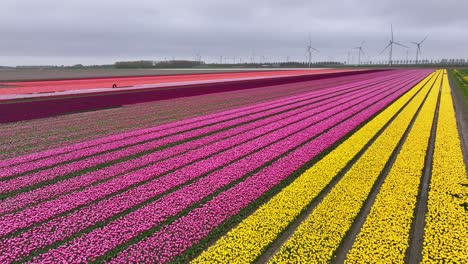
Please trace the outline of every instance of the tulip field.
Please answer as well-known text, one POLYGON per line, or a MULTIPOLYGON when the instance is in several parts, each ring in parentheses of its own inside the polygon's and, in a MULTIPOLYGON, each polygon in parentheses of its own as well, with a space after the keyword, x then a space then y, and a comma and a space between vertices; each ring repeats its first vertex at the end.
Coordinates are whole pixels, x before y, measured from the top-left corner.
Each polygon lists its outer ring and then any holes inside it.
POLYGON ((412 69, 408 70, 388 70, 300 83, 200 96, 194 101, 184 98, 156 104, 143 104, 119 110, 105 110, 0 125, 2 140, 0 159, 0 263, 339 263, 468 263, 468 181, 448 76, 446 70, 412 69), (149 115, 156 107, 162 116, 149 115))

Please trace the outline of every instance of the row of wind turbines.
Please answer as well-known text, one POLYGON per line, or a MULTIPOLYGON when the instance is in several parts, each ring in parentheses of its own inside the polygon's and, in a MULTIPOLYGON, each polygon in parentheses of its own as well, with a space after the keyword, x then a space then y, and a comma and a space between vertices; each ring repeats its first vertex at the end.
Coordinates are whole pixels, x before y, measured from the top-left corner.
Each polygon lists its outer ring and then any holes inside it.
MULTIPOLYGON (((395 41, 394 38, 393 27, 391 24, 391 36, 387 46, 379 53, 379 55, 383 53, 389 48, 389 66, 392 66, 393 46, 395 45, 400 46, 405 48, 409 48, 409 47, 395 41)), ((312 47, 311 35, 309 32, 309 42, 307 46, 306 53, 306 54, 308 58, 308 67, 310 67, 312 62, 312 52, 320 52, 316 48, 312 47)), ((428 36, 427 36, 419 42, 410 42, 415 45, 416 45, 416 65, 418 62, 419 57, 421 54, 421 47, 422 43, 426 40, 428 36)), ((358 63, 360 66, 361 62, 361 55, 365 55, 364 50, 364 45, 365 41, 362 41, 360 45, 353 48, 358 50, 358 63)))

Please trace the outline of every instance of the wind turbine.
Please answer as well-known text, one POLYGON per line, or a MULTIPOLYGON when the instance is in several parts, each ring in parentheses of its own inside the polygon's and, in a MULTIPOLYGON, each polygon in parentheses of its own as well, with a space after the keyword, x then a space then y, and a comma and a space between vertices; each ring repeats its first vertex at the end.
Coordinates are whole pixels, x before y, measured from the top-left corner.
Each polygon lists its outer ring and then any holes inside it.
POLYGON ((414 63, 418 64, 418 60, 419 56, 421 53, 421 44, 426 40, 428 36, 426 36, 422 41, 418 42, 410 42, 416 45, 417 46, 416 57, 416 62, 414 63))
POLYGON ((390 47, 389 58, 389 66, 392 66, 392 61, 393 45, 396 45, 401 46, 406 48, 410 48, 406 46, 399 43, 395 41, 394 42, 393 32, 393 28, 391 24, 391 40, 390 38, 388 45, 379 53, 381 54, 389 47, 390 47))
POLYGON ((358 65, 362 64, 361 63, 361 52, 364 56, 365 54, 363 50, 363 45, 365 41, 362 41, 360 46, 354 48, 354 49, 358 49, 358 65))
POLYGON ((201 55, 199 51, 195 51, 194 53, 194 57, 195 61, 198 61, 196 62, 201 63, 201 55))
POLYGON ((320 52, 318 50, 312 47, 311 39, 311 35, 309 32, 309 41, 306 51, 307 56, 308 54, 308 65, 309 69, 311 67, 311 63, 312 51, 320 52))

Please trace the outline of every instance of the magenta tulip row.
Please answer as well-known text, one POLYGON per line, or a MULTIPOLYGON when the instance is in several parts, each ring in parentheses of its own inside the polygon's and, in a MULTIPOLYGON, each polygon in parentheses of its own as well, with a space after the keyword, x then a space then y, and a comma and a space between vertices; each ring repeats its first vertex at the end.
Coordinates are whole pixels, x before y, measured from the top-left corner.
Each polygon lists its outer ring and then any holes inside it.
MULTIPOLYGON (((35 184, 39 182, 52 179, 56 177, 71 173, 104 163, 119 159, 145 151, 151 150, 165 145, 206 134, 229 126, 236 125, 236 123, 248 122, 265 116, 275 114, 293 107, 303 106, 317 101, 326 99, 340 94, 344 94, 345 92, 335 93, 329 96, 317 98, 310 100, 302 101, 259 113, 241 117, 237 119, 218 124, 208 127, 197 129, 166 137, 141 145, 132 146, 117 152, 111 152, 81 160, 61 166, 56 166, 50 169, 45 170, 23 177, 19 177, 3 183, 0 187, 0 193, 4 193, 35 184)), ((89 154, 90 149, 88 148, 85 150, 81 150, 57 157, 56 159, 48 159, 42 162, 35 162, 39 166, 46 164, 49 166, 55 163, 65 162, 71 157, 77 157, 85 153, 89 154)), ((132 144, 136 141, 149 140, 161 137, 156 133, 140 136, 136 138, 132 138, 132 144)), ((129 142, 122 140, 117 143, 114 142, 105 144, 110 148, 115 148, 116 144, 119 147, 123 144, 127 144, 129 142)), ((21 170, 21 166, 11 167, 11 171, 17 172, 21 170)), ((8 175, 8 169, 4 169, 3 176, 8 175)), ((23 168, 26 167, 31 168, 31 164, 24 164, 23 168)), ((101 150, 96 147, 92 149, 95 152, 101 150)), ((323 102, 317 102, 323 106, 323 102)))
MULTIPOLYGON (((225 152, 219 153, 215 156, 201 161, 190 166, 178 170, 175 172, 184 175, 185 171, 189 172, 196 168, 201 168, 207 171, 223 164, 216 165, 220 162, 226 163, 247 151, 260 148, 262 138, 266 145, 272 141, 278 140, 290 133, 303 129, 309 125, 324 119, 336 113, 337 109, 333 108, 318 114, 309 116, 309 119, 303 120, 308 115, 300 115, 292 117, 294 121, 301 121, 292 125, 295 129, 290 126, 285 127, 272 133, 267 134, 260 138, 256 139, 254 148, 251 142, 246 142, 241 145, 237 145, 250 137, 249 133, 234 140, 226 140, 214 147, 210 146, 200 149, 166 160, 156 163, 152 165, 122 176, 113 178, 105 184, 94 186, 81 192, 71 194, 49 202, 44 203, 34 207, 26 209, 15 214, 0 217, 0 236, 7 234, 17 229, 26 227, 31 224, 46 220, 52 216, 81 205, 93 200, 98 197, 102 197, 145 180, 149 179, 155 175, 163 174, 182 166, 204 158, 209 154, 218 152, 220 150, 226 149, 234 155, 229 155, 225 152), (18 227, 14 219, 23 219, 18 227), (239 151, 240 147, 244 147, 244 151, 239 151), (230 150, 233 146, 238 146, 230 150)), ((357 102, 351 102, 343 106, 349 107, 357 102)), ((361 101, 369 98, 369 96, 360 100, 361 101)), ((338 101, 338 106, 343 102, 338 101)), ((313 112, 317 110, 310 110, 313 112)))
MULTIPOLYGON (((203 163, 188 167, 184 170, 177 171, 165 178, 160 178, 155 181, 131 190, 127 193, 131 195, 123 195, 113 198, 116 200, 121 202, 116 204, 108 203, 111 199, 100 202, 104 206, 95 210, 87 211, 90 213, 84 213, 88 210, 83 209, 68 216, 56 219, 46 224, 30 230, 18 237, 11 238, 11 240, 3 241, 5 245, 8 245, 8 248, 14 248, 18 249, 18 242, 11 244, 7 241, 15 242, 15 239, 23 241, 23 245, 30 243, 24 241, 37 241, 31 244, 35 245, 42 244, 38 241, 46 241, 46 243, 50 243, 51 237, 55 238, 55 236, 51 235, 50 231, 53 230, 53 234, 58 234, 57 240, 63 239, 64 237, 84 228, 83 226, 76 229, 74 228, 72 223, 76 225, 88 219, 93 223, 97 221, 101 221, 106 218, 112 216, 116 209, 118 211, 124 210, 129 200, 136 199, 138 200, 139 196, 143 196, 145 199, 149 199, 148 196, 144 196, 145 193, 153 197, 167 190, 168 186, 173 185, 175 181, 184 179, 182 176, 190 178, 190 173, 195 178, 217 166, 222 166, 225 158, 231 156, 231 153, 223 153, 223 156, 210 158, 203 163), (38 234, 34 230, 42 234, 42 239, 35 238, 34 234, 38 234), (63 224, 58 227, 57 225, 47 226, 55 222, 60 222, 63 224), (93 218, 93 216, 99 216, 99 214, 105 214, 97 219, 93 218), (159 192, 155 191, 155 188, 164 188, 159 192), (146 189, 146 193, 142 191, 146 189), (113 208, 113 210, 109 210, 109 208, 113 208), (212 167, 208 167, 212 164, 212 167), (41 228, 43 232, 40 232, 41 228)), ((261 151, 254 154, 254 157, 263 160, 263 163, 259 161, 252 162, 253 158, 252 157, 243 159, 245 166, 255 166, 258 164, 263 164, 268 160, 284 153, 284 148, 295 146, 301 142, 307 140, 328 127, 338 124, 357 111, 360 110, 379 99, 366 100, 367 98, 363 98, 363 103, 362 103, 350 108, 350 105, 342 105, 341 109, 346 111, 341 112, 331 119, 326 120, 314 126, 307 128, 298 128, 295 135, 288 134, 287 129, 282 136, 288 137, 261 151), (277 144, 283 144, 280 149, 277 144)), ((241 169, 244 164, 241 161, 234 163, 222 170, 214 173, 200 181, 194 183, 198 189, 197 193, 204 193, 200 190, 201 186, 212 186, 204 181, 216 181, 216 179, 220 179, 221 175, 225 175, 225 169, 230 168, 233 172, 238 171, 239 174, 229 174, 233 177, 235 175, 242 176, 246 171, 241 169), (241 166, 237 170, 236 166, 241 166), (197 183, 203 185, 196 185, 197 183)), ((394 93, 389 97, 385 98, 386 102, 392 100, 407 88, 407 86, 413 84, 407 84, 405 88, 399 87, 398 93, 394 93)), ((243 151, 249 153, 249 145, 245 144, 243 150, 241 150, 231 151, 233 156, 239 151, 243 151)), ((380 99, 386 95, 388 95, 396 90, 390 89, 381 94, 380 99)), ((272 138, 267 142, 272 143, 280 139, 281 137, 278 132, 279 138, 272 138)), ((34 217, 34 213, 30 215, 22 215, 20 219, 27 219, 27 217, 34 217)), ((183 193, 185 189, 193 185, 190 185, 181 189, 175 193, 183 193)), ((138 210, 130 215, 133 215, 147 207, 143 207, 143 209, 138 210)), ((54 208, 52 204, 42 209, 50 208, 54 208)), ((158 170, 159 166, 152 168, 158 170)), ((174 193, 165 197, 171 197, 174 193)), ((101 204, 97 203, 96 207, 101 204)), ((134 175, 137 177, 142 175, 134 175)), ((159 201, 164 201, 165 198, 159 201)), ((34 212, 39 214, 39 211, 34 212)), ((125 182, 119 182, 123 184, 125 182)), ((127 220, 125 223, 129 223, 127 220)))
MULTIPOLYGON (((184 125, 196 124, 201 121, 205 121, 214 118, 225 117, 226 120, 234 114, 241 115, 243 112, 255 110, 260 108, 270 109, 282 104, 283 104, 300 97, 295 97, 289 98, 282 98, 270 103, 263 103, 255 105, 251 105, 237 109, 230 110, 205 116, 197 117, 152 128, 142 129, 98 139, 80 143, 61 148, 49 150, 1 162, 0 166, 14 165, 42 158, 52 157, 56 155, 78 150, 111 142, 137 136, 160 131, 184 125)), ((320 93, 314 93, 320 96, 320 93)), ((220 121, 218 118, 216 121, 220 121)))
MULTIPOLYGON (((189 129, 193 129, 204 125, 213 124, 244 114, 247 115, 257 111, 263 111, 267 109, 271 109, 298 99, 317 96, 323 96, 330 93, 356 87, 366 84, 369 80, 362 81, 330 88, 325 90, 315 91, 300 95, 280 99, 273 101, 221 112, 199 117, 168 124, 152 128, 144 129, 84 142, 61 148, 53 149, 3 161, 0 162, 0 167, 3 167, 25 163, 31 166, 21 169, 16 166, 12 167, 12 172, 6 171, 0 175, 10 175, 25 172, 26 169, 32 170, 40 167, 40 165, 34 165, 36 160, 46 158, 53 157, 57 155, 97 146, 98 150, 104 148, 103 144, 110 143, 115 143, 121 140, 144 135, 149 133, 160 132, 170 129, 176 129, 171 133, 175 133, 189 129)), ((371 80, 375 82, 379 81, 381 82, 391 78, 387 75, 377 80, 371 80)), ((167 132, 159 136, 167 135, 167 132)), ((50 161, 47 165, 53 165, 50 161)))
MULTIPOLYGON (((111 112, 104 111, 100 112, 85 112, 79 115, 67 115, 52 120, 44 119, 39 119, 32 122, 8 124, 2 125, 4 127, 0 132, 0 136, 14 135, 18 132, 26 131, 29 129, 36 129, 41 128, 45 129, 50 128, 51 123, 54 125, 58 125, 63 124, 68 125, 70 121, 77 122, 96 117, 96 114, 105 119, 115 117, 117 113, 111 112)), ((370 79, 375 77, 382 76, 389 73, 381 72, 373 72, 375 73, 370 73, 333 78, 309 81, 303 83, 285 84, 283 85, 269 86, 268 91, 276 93, 279 92, 278 95, 288 96, 291 92, 297 89, 304 89, 311 90, 323 84, 332 85, 340 82, 352 82, 365 79, 370 79)), ((254 96, 258 94, 259 90, 264 90, 264 87, 240 91, 233 91, 229 92, 229 100, 240 100, 248 96, 254 96)), ((216 93, 209 96, 199 96, 198 101, 202 104, 209 102, 207 98, 225 98, 227 94, 221 93, 216 93)), ((154 108, 153 104, 147 103, 143 104, 139 104, 144 107, 133 109, 129 109, 138 112, 154 108)), ((185 98, 172 99, 177 100, 186 101, 185 98)))
MULTIPOLYGON (((142 142, 159 138, 159 140, 151 142, 151 144, 146 144, 148 149, 152 149, 186 139, 191 137, 195 137, 234 125, 238 122, 247 122, 263 116, 277 113, 292 105, 288 105, 248 116, 242 116, 237 119, 230 120, 209 126, 185 132, 179 128, 166 130, 161 133, 156 133, 146 134, 132 138, 129 141, 124 139, 116 142, 112 142, 90 148, 83 149, 53 158, 43 159, 37 161, 3 169, 2 173, 0 173, 0 177, 7 177, 18 173, 22 173, 45 166, 50 166, 83 157, 118 148, 132 144, 137 144, 142 142)), ((70 173, 77 170, 80 170, 124 157, 128 155, 133 155, 139 153, 140 146, 134 146, 133 148, 127 149, 121 152, 125 156, 120 156, 115 153, 108 153, 103 156, 94 156, 83 161, 79 161, 69 165, 65 168, 56 166, 48 170, 37 173, 32 177, 20 178, 15 179, 8 183, 4 183, 0 188, 0 193, 8 192, 16 189, 13 188, 22 188, 36 183, 41 181, 48 180, 64 173, 70 173), (64 172, 60 174, 60 170, 64 172)), ((306 101, 295 104, 305 104, 312 102, 306 101)), ((327 97, 319 97, 322 100, 327 97)), ((316 96, 314 100, 319 100, 316 96)))
MULTIPOLYGON (((35 120, 35 122, 21 123, 17 123, 13 125, 7 124, 2 126, 6 127, 0 131, 0 136, 14 135, 19 132, 26 131, 29 129, 50 129, 51 123, 55 126, 61 124, 67 125, 71 122, 81 122, 79 121, 97 117, 105 120, 113 117, 117 117, 118 113, 106 111, 100 112, 86 112, 79 115, 68 115, 53 119, 54 120, 44 119, 35 120)), ((283 97, 288 96, 298 90, 311 91, 325 86, 323 85, 333 85, 337 86, 337 83, 344 82, 354 82, 362 80, 375 78, 381 76, 388 75, 388 72, 374 72, 363 74, 339 77, 335 78, 316 80, 298 83, 270 86, 267 88, 269 93, 276 94, 279 96, 283 95, 283 97)), ((236 91, 228 92, 229 99, 237 102, 248 97, 256 96, 261 92, 265 91, 264 87, 240 91, 236 91)), ((226 93, 217 93, 206 96, 202 96, 195 101, 203 105, 203 104, 211 102, 213 98, 226 98, 226 93)), ((140 113, 145 110, 153 109, 156 107, 151 104, 141 104, 139 108, 129 108, 128 110, 140 113)), ((179 98, 173 100, 186 101, 186 98, 179 98)), ((130 112, 129 118, 134 112, 130 112)), ((261 100, 264 98, 259 98, 257 99, 261 100)))
POLYGON ((245 105, 274 100, 280 98, 304 93, 332 86, 336 86, 358 80, 375 78, 381 73, 366 73, 364 77, 357 75, 345 77, 325 79, 318 81, 312 81, 301 83, 259 88, 241 91, 219 93, 202 96, 182 98, 124 107, 120 108, 61 116, 53 119, 43 119, 17 123, 13 126, 9 125, 0 125, 0 160, 39 151, 69 145, 76 142, 90 140, 112 134, 122 133, 127 131, 160 125, 186 118, 208 114, 212 112, 241 107, 245 105), (6 130, 11 130, 4 135, 1 132, 6 130))
MULTIPOLYGON (((235 136, 239 137, 243 136, 245 141, 279 128, 290 122, 291 118, 285 119, 289 117, 299 115, 294 122, 300 121, 301 117, 320 112, 328 107, 332 107, 351 100, 363 95, 361 89, 353 92, 347 93, 316 103, 307 104, 303 105, 298 108, 254 122, 243 125, 202 138, 146 155, 139 158, 126 161, 98 170, 93 171, 55 184, 47 185, 41 188, 18 195, 0 202, 0 214, 16 210, 31 203, 36 203, 49 198, 55 196, 87 186, 95 182, 110 178, 115 176, 156 162, 204 146, 203 152, 207 153, 215 151, 212 145, 221 140, 230 140, 232 147, 243 142, 238 142, 235 136), (1 205, 6 203, 11 205, 7 207, 1 205)), ((67 164, 55 170, 56 174, 50 170, 43 171, 35 174, 36 177, 44 174, 50 177, 60 174, 65 175, 84 168, 88 165, 87 160, 67 164)), ((141 152, 153 149, 152 143, 137 146, 114 153, 110 153, 100 157, 98 160, 90 160, 100 162, 106 161, 106 155, 113 157, 123 157, 129 154, 130 149, 136 149, 135 153, 141 152)), ((368 92, 372 92, 370 88, 368 92)))

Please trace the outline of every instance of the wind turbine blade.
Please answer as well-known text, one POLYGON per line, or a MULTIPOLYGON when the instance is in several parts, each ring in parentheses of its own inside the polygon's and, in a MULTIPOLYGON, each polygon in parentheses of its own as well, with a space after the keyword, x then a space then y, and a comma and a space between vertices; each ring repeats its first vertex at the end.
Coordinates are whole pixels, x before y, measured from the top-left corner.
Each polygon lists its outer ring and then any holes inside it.
POLYGON ((365 41, 364 39, 363 41, 362 41, 360 46, 362 47, 364 45, 365 41))
POLYGON ((419 43, 415 42, 410 42, 416 45, 419 45, 419 43))
POLYGON ((389 42, 389 43, 379 54, 379 55, 383 53, 392 43, 393 42, 389 42))
POLYGON ((410 48, 402 44, 395 42, 392 43, 406 48, 410 48))
POLYGON ((391 23, 391 40, 393 43, 393 27, 391 23))
POLYGON ((314 51, 319 52, 320 52, 320 51, 314 48, 312 48, 314 51))
POLYGON ((363 49, 361 47, 360 52, 362 52, 363 55, 365 55, 365 53, 363 49))
POLYGON ((428 35, 426 35, 426 37, 418 44, 421 44, 427 39, 428 35))

